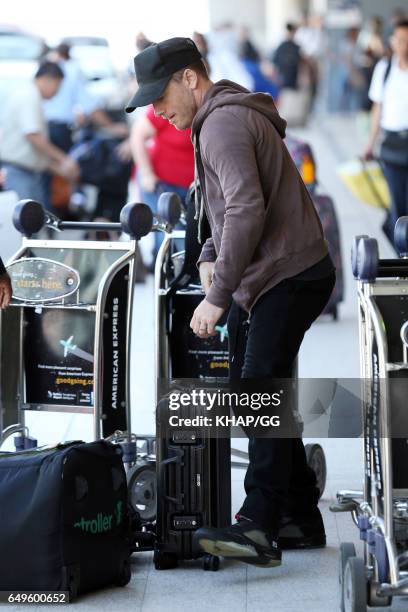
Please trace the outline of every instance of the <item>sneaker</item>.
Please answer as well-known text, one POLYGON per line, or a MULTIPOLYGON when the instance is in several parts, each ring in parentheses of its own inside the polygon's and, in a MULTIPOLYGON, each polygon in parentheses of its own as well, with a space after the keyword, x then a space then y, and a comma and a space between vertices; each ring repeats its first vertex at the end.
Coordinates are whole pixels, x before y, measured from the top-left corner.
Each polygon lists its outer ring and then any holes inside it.
POLYGON ((277 542, 280 549, 285 550, 322 548, 326 546, 326 536, 323 522, 321 514, 317 507, 310 515, 301 517, 284 517, 281 519, 277 542))
POLYGON ((195 532, 193 540, 195 547, 200 549, 207 553, 235 559, 244 562, 261 567, 276 567, 281 565, 281 553, 276 542, 270 538, 266 532, 258 525, 254 522, 248 519, 241 518, 238 522, 229 527, 223 528, 212 528, 204 527, 199 529, 195 532))

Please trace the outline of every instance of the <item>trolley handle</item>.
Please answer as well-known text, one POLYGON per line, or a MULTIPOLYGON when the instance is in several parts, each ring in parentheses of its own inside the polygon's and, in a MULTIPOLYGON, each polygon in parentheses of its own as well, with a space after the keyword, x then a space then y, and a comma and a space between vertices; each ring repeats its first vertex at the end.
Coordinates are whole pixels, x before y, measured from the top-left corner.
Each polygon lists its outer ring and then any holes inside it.
POLYGON ((33 200, 27 199, 19 201, 14 210, 13 217, 13 222, 16 229, 26 237, 30 237, 34 234, 38 233, 43 227, 48 227, 55 231, 59 231, 72 229, 77 230, 113 230, 122 231, 131 236, 131 238, 138 240, 149 233, 152 229, 154 220, 152 211, 145 203, 130 203, 123 207, 120 214, 120 222, 101 222, 81 221, 77 222, 67 221, 63 221, 50 212, 45 210, 42 204, 33 200))
POLYGON ((387 277, 395 277, 404 276, 408 277, 408 261, 405 259, 380 259, 378 263, 378 267, 377 276, 382 278, 387 277))
POLYGON ((369 281, 373 282, 377 278, 389 278, 408 277, 408 259, 406 255, 407 249, 401 236, 402 232, 406 230, 406 241, 408 245, 408 217, 401 217, 396 225, 399 242, 398 242, 401 258, 389 259, 380 259, 377 240, 364 235, 354 237, 352 248, 352 268, 355 278, 364 281, 369 281))

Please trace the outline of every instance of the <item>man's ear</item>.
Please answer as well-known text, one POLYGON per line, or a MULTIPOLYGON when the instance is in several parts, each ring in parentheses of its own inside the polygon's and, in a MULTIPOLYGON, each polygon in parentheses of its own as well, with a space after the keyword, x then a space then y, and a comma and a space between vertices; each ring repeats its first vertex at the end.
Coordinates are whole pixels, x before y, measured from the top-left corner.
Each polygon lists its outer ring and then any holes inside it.
POLYGON ((198 77, 197 73, 193 70, 192 70, 188 68, 184 71, 183 78, 183 79, 186 84, 191 90, 195 90, 197 88, 198 84, 198 77))

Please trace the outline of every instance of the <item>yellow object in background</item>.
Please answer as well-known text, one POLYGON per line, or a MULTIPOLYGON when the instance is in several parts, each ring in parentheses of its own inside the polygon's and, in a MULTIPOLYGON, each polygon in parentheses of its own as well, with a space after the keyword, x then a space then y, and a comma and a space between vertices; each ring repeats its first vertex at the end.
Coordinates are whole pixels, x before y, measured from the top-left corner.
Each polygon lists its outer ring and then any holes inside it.
POLYGON ((337 170, 344 183, 355 197, 367 204, 378 207, 387 208, 390 206, 391 198, 387 184, 380 165, 377 161, 371 161, 367 162, 357 158, 341 165, 337 170))
POLYGON ((312 160, 309 156, 306 156, 303 161, 301 167, 301 175, 303 180, 306 185, 313 185, 316 181, 315 166, 312 160))

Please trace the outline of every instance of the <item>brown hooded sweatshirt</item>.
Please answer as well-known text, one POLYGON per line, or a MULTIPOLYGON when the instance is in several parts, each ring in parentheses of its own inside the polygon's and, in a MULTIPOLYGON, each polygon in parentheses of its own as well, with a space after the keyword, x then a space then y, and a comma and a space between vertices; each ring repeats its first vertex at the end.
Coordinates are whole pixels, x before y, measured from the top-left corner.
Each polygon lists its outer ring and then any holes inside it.
POLYGON ((271 96, 267 94, 253 93, 230 81, 222 80, 213 85, 206 94, 192 124, 192 132, 196 161, 196 169, 202 192, 202 200, 198 211, 200 222, 205 214, 209 222, 212 236, 204 243, 199 262, 215 262, 213 281, 206 299, 214 305, 227 309, 232 298, 249 313, 260 296, 283 280, 297 275, 323 259, 329 252, 323 234, 322 227, 310 196, 284 143, 286 123, 279 115, 271 96))

